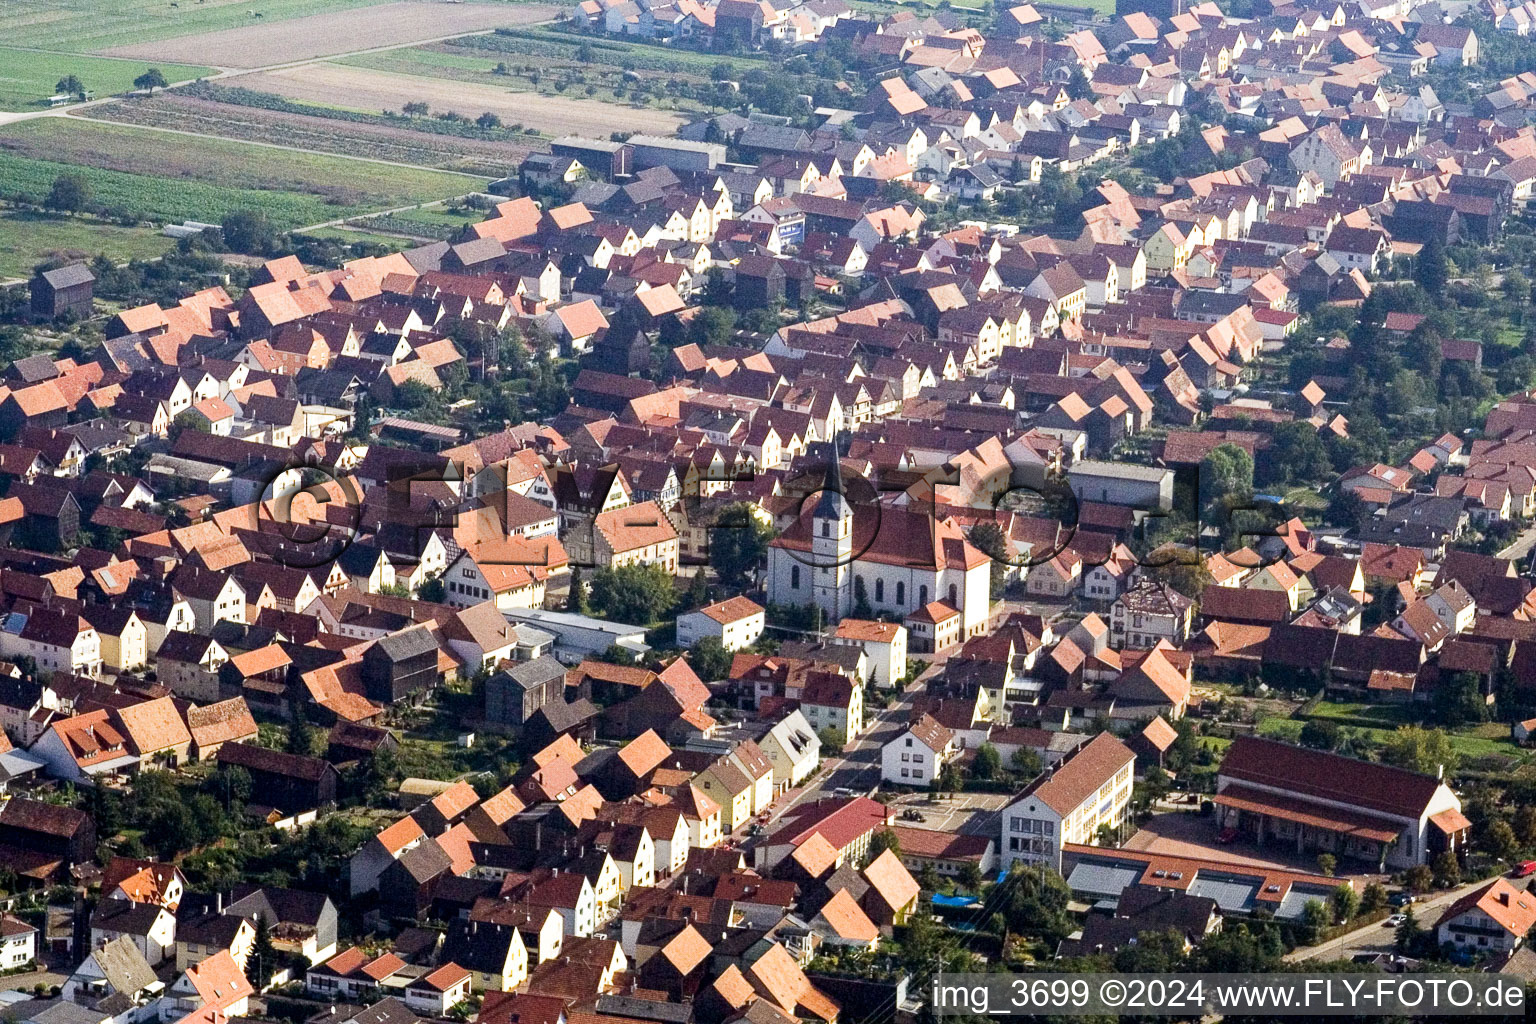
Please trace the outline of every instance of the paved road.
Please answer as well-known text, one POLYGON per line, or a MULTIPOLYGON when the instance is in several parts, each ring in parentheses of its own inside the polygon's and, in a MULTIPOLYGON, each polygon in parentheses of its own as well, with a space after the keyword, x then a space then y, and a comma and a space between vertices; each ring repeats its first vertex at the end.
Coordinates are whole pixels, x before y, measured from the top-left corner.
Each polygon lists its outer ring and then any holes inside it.
POLYGON ((1532 524, 1524 530, 1516 540, 1497 553, 1499 557, 1520 560, 1526 558, 1536 544, 1536 524, 1532 524))
MULTIPOLYGON (((1390 952, 1394 946, 1395 931, 1377 922, 1349 932, 1319 946, 1301 947, 1286 955, 1285 960, 1294 962, 1317 959, 1328 960, 1347 958, 1362 952, 1390 952)), ((1425 900, 1414 904, 1414 913, 1421 927, 1432 927, 1441 912, 1458 898, 1488 882, 1484 879, 1436 894, 1425 900)))

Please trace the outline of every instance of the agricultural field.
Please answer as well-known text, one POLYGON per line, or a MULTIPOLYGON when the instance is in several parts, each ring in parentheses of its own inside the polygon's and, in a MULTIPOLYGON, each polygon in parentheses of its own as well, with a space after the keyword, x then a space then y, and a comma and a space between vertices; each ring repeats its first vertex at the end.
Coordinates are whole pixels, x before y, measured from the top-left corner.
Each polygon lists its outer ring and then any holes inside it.
POLYGON ((31 202, 41 202, 60 173, 79 173, 86 181, 98 205, 157 222, 195 220, 215 222, 234 209, 261 209, 279 228, 313 225, 472 192, 484 186, 485 178, 352 160, 344 157, 247 146, 238 142, 178 135, 173 146, 164 143, 169 137, 128 126, 46 117, 0 129, 0 192, 31 202))
POLYGON ((438 0, 405 0, 369 7, 366 13, 342 10, 277 21, 264 18, 233 27, 158 40, 121 45, 102 51, 112 56, 171 61, 201 61, 225 67, 250 68, 310 59, 353 50, 390 46, 548 20, 557 12, 555 7, 538 4, 483 3, 445 3, 438 0))
POLYGON ((666 111, 564 95, 533 95, 493 85, 393 73, 333 63, 318 63, 241 78, 242 86, 312 103, 334 103, 342 96, 348 108, 369 111, 398 110, 408 103, 425 102, 434 113, 454 111, 471 118, 483 112, 495 113, 505 122, 523 125, 551 135, 577 134, 606 138, 617 126, 632 132, 670 134, 684 122, 680 115, 666 111))
POLYGON ((259 139, 265 142, 311 150, 498 177, 510 173, 530 151, 527 145, 413 131, 403 127, 362 123, 195 98, 178 92, 147 99, 99 106, 90 110, 91 118, 234 139, 259 139))
POLYGON ((56 216, 18 210, 0 210, 0 281, 29 277, 36 264, 57 256, 72 258, 91 258, 103 254, 116 261, 157 257, 174 245, 174 240, 159 234, 152 228, 130 228, 77 218, 56 216))
MULTIPOLYGON (((256 36, 241 36, 271 54, 279 45, 317 45, 307 34, 318 28, 328 32, 323 41, 355 48, 437 38, 459 32, 541 20, 547 15, 524 14, 538 7, 499 0, 480 0, 472 5, 445 4, 435 0, 386 5, 397 10, 380 15, 378 0, 6 0, 0 7, 0 36, 8 45, 61 52, 84 53, 131 48, 125 56, 142 57, 155 42, 191 36, 226 43, 217 33, 257 28, 256 36), (475 14, 456 14, 452 8, 472 6, 483 9, 475 14), (360 25, 356 10, 371 7, 366 25, 360 25), (304 21, 298 32, 278 27, 304 21), (315 19, 339 14, 339 20, 324 22, 315 19), (500 11, 501 21, 490 20, 492 11, 500 11)), ((192 63, 220 63, 205 54, 186 59, 156 54, 155 60, 180 60, 192 63)), ((301 58, 283 54, 277 60, 301 58)), ((231 50, 239 59, 245 54, 231 50)))
MULTIPOLYGON (((131 91, 134 79, 151 66, 145 62, 32 51, 0 46, 0 110, 22 111, 42 108, 55 92, 55 85, 67 75, 75 75, 86 89, 99 97, 131 91)), ((213 69, 205 66, 163 63, 157 65, 170 83, 184 82, 215 73, 213 69)))

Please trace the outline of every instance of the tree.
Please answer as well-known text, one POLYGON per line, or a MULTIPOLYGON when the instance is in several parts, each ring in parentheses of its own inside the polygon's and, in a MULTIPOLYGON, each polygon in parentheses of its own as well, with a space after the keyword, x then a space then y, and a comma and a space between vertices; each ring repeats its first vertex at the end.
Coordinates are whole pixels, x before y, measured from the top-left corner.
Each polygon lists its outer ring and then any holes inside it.
POLYGON ((1153 764, 1146 769, 1141 785, 1142 791, 1149 805, 1153 805, 1167 795, 1171 787, 1171 783, 1168 775, 1160 766, 1153 764))
POLYGON ((1252 494, 1254 475, 1254 460, 1246 449, 1231 443, 1224 443, 1211 450, 1200 463, 1199 499, 1202 510, 1214 510, 1219 505, 1246 500, 1252 494))
POLYGON ((1069 96, 1072 100, 1091 99, 1094 95, 1091 84, 1080 66, 1073 66, 1066 88, 1069 96))
POLYGON ((1304 419, 1276 425, 1272 435, 1272 442, 1266 450, 1263 462, 1264 482, 1288 484, 1293 481, 1312 482, 1326 480, 1332 475, 1333 470, 1327 449, 1314 426, 1304 419))
POLYGON ((1378 882, 1371 882, 1365 888, 1362 895, 1360 906, 1360 911, 1368 913, 1378 910, 1387 905, 1388 895, 1385 886, 1378 882))
POLYGON ((1397 927, 1394 939, 1394 945, 1399 953, 1406 953, 1414 949, 1419 941, 1421 930, 1411 904, 1404 908, 1403 919, 1397 927))
POLYGON ((758 565, 766 555, 774 531, 757 518, 757 507, 742 501, 728 506, 721 511, 714 526, 710 527, 710 564, 718 574, 721 584, 730 589, 744 589, 749 585, 758 565))
POLYGON ((1306 721, 1300 733, 1300 744, 1308 748, 1332 751, 1337 749, 1340 741, 1341 728, 1336 722, 1326 719, 1314 718, 1306 721))
POLYGON ((1422 893, 1427 891, 1434 883, 1433 871, 1427 865, 1419 864, 1410 868, 1405 872, 1404 883, 1406 888, 1412 893, 1422 893))
POLYGON ((960 882, 967 891, 973 893, 979 893, 984 880, 978 864, 973 860, 968 860, 962 865, 960 873, 960 882))
POLYGON ((494 113, 487 111, 478 116, 476 123, 478 127, 484 131, 490 131, 501 127, 502 121, 499 116, 494 113))
POLYGON ((691 321, 688 328, 688 340, 698 345, 723 345, 730 341, 736 325, 736 316, 733 310, 724 306, 703 306, 691 321))
POLYGON ((275 244, 277 232, 268 219, 265 211, 240 209, 231 211, 221 221, 221 231, 225 244, 231 251, 263 255, 270 251, 275 244))
POLYGON ((277 952, 270 936, 270 931, 265 914, 257 913, 256 919, 254 943, 247 960, 247 977, 253 987, 260 993, 270 981, 277 966, 277 952))
POLYGON ((883 852, 889 848, 899 859, 901 851, 900 842, 894 830, 886 828, 876 832, 871 836, 868 849, 868 861, 872 862, 883 852))
POLYGON ((157 89, 167 88, 169 84, 160 69, 152 67, 134 79, 134 84, 137 89, 152 93, 157 89))
POLYGON ((1513 828, 1521 844, 1528 846, 1536 845, 1536 806, 1529 804, 1522 804, 1515 811, 1512 818, 1513 828))
POLYGON ((1437 774, 1443 769, 1446 773, 1452 770, 1456 761, 1455 752, 1446 733, 1438 729, 1425 729, 1415 726, 1403 726, 1390 735, 1383 744, 1380 755, 1382 762, 1395 766, 1426 774, 1437 774))
POLYGON ((733 654, 725 649, 719 638, 710 636, 701 639, 692 648, 690 660, 691 666, 697 675, 706 682, 726 679, 729 675, 733 654))
POLYGON ((701 568, 694 573, 690 579, 689 586, 682 603, 681 608, 687 610, 702 608, 708 601, 709 594, 705 570, 701 568))
POLYGON ((1031 779, 1039 775, 1043 767, 1039 756, 1033 749, 1020 745, 1010 757, 1010 766, 1012 770, 1020 775, 1031 779))
POLYGON ((68 74, 57 82, 55 86, 55 92, 62 95, 76 96, 83 100, 85 89, 80 79, 75 74, 68 74))
POLYGON ((977 748, 972 765, 972 773, 977 779, 990 780, 999 777, 1002 770, 1001 756, 996 747, 989 743, 983 743, 977 748))
POLYGON ((1511 860, 1519 849, 1519 842, 1512 827, 1503 818, 1496 818, 1489 822, 1480 839, 1480 845, 1489 853, 1500 860, 1511 860))
POLYGON ((1461 871, 1459 863, 1453 851, 1445 850, 1436 856, 1431 866, 1433 882, 1439 888, 1449 888, 1459 884, 1461 880, 1461 871))
POLYGON ((417 592, 417 599, 423 602, 434 603, 442 603, 446 597, 446 588, 441 576, 437 575, 429 578, 422 583, 417 592))
POLYGON ((1320 872, 1327 877, 1332 877, 1336 868, 1337 861, 1335 856, 1329 853, 1322 853, 1317 856, 1316 861, 1320 872))
POLYGON ((586 614, 588 610, 588 599, 585 585, 581 577, 581 566, 573 566, 570 573, 569 588, 566 605, 566 611, 578 614, 586 614))
POLYGON ((1414 275, 1415 280, 1422 289, 1437 300, 1443 298, 1449 279, 1449 269, 1443 244, 1437 236, 1432 235, 1421 249, 1414 275))
POLYGON ((598 612, 617 621, 649 624, 661 618, 675 603, 676 598, 671 575, 660 565, 633 564, 616 568, 604 568, 594 574, 592 589, 592 605, 598 612))
POLYGON ((90 188, 84 177, 75 173, 63 173, 54 178, 49 192, 43 204, 47 209, 65 213, 74 213, 83 210, 90 202, 90 188))
POLYGON ((309 756, 313 755, 314 740, 315 732, 308 722, 302 705, 297 701, 291 701, 289 706, 290 718, 286 731, 285 748, 288 753, 309 756))
POLYGON ((402 113, 408 117, 426 116, 429 112, 430 108, 426 102, 418 101, 405 103, 402 107, 402 113))
POLYGON ((1481 691, 1481 684, 1478 675, 1472 672, 1460 671, 1443 676, 1437 683, 1432 694, 1433 717, 1438 724, 1452 728, 1472 723, 1479 723, 1487 719, 1488 707, 1481 691))
POLYGON ((246 769, 239 765, 221 764, 208 778, 208 789, 220 802, 227 814, 234 814, 243 810, 250 797, 252 781, 246 769))
POLYGON ((1336 923, 1344 924, 1351 920, 1359 909, 1361 904, 1361 898, 1347 882, 1336 887, 1329 897, 1329 903, 1336 923))
POLYGON ((1303 907, 1302 921, 1311 942, 1316 942, 1330 923, 1330 914, 1328 909, 1321 900, 1309 899, 1303 907))

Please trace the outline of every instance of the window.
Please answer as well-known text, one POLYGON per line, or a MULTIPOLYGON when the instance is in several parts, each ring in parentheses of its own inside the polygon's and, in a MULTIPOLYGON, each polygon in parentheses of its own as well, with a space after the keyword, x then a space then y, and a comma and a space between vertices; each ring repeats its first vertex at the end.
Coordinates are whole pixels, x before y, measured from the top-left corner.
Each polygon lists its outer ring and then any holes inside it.
POLYGON ((884 603, 884 583, 882 579, 877 579, 875 585, 875 599, 877 603, 884 603))
POLYGON ((926 584, 919 587, 919 598, 918 603, 920 607, 925 606, 929 603, 928 594, 928 588, 926 584))
POLYGON ((948 599, 951 606, 958 607, 957 592, 957 586, 954 584, 950 584, 948 588, 948 599))
POLYGON ((905 605, 905 584, 901 581, 896 582, 896 601, 897 605, 905 605))
POLYGON ((821 525, 822 527, 822 537, 830 537, 830 523, 824 520, 821 525))
POLYGON ((800 567, 796 565, 791 567, 790 578, 790 585, 792 589, 800 589, 800 567))

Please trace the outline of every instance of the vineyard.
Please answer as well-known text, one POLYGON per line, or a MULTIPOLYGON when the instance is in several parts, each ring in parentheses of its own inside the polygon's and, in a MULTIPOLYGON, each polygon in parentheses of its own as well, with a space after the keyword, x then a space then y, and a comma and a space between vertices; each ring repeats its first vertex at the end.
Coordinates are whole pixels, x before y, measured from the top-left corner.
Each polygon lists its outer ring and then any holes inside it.
POLYGON ((176 146, 161 145, 157 136, 132 127, 61 119, 42 119, 19 124, 0 131, 0 198, 35 204, 44 200, 57 176, 72 173, 84 178, 96 204, 121 216, 155 221, 218 220, 234 209, 261 209, 280 228, 308 225, 478 190, 484 180, 456 174, 358 162, 341 157, 267 149, 257 150, 237 142, 178 135, 176 146))
POLYGON ((446 122, 363 115, 289 101, 270 94, 205 84, 143 102, 109 105, 93 111, 93 116, 123 123, 238 139, 253 138, 286 146, 499 177, 523 160, 530 149, 525 135, 508 131, 484 132, 469 125, 469 132, 505 140, 414 130, 417 122, 432 127, 446 122))

